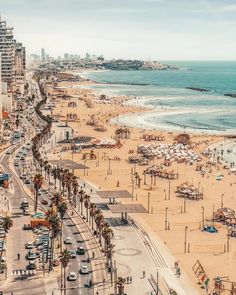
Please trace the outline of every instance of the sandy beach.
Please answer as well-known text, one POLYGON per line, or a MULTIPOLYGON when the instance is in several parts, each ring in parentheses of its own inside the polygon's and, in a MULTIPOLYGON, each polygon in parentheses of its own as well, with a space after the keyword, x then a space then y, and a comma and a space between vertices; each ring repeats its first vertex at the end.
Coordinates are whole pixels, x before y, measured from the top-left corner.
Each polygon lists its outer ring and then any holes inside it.
MULTIPOLYGON (((200 160, 183 161, 171 160, 165 165, 165 156, 154 157, 147 166, 130 164, 128 158, 132 156, 137 156, 136 150, 139 145, 149 146, 154 143, 160 149, 159 145, 171 145, 179 133, 156 130, 147 130, 129 127, 130 138, 120 138, 120 144, 113 148, 104 148, 94 149, 95 159, 90 159, 89 155, 84 159, 83 154, 91 152, 92 148, 83 149, 79 152, 66 151, 60 154, 63 159, 72 159, 89 167, 88 171, 80 170, 75 170, 76 175, 94 184, 103 190, 115 190, 119 189, 126 190, 133 194, 133 199, 122 199, 121 203, 139 203, 148 208, 148 194, 150 198, 150 213, 138 214, 133 214, 132 217, 137 218, 144 227, 150 227, 154 236, 161 238, 176 258, 182 268, 187 274, 195 286, 199 281, 192 268, 196 262, 200 262, 210 280, 209 290, 213 289, 213 279, 218 276, 227 278, 231 281, 236 281, 235 265, 236 261, 236 238, 227 239, 228 231, 226 225, 212 221, 213 212, 222 207, 236 208, 236 175, 228 169, 224 169, 223 165, 204 155, 208 147, 224 140, 223 136, 217 136, 197 134, 191 134, 191 150, 198 156, 200 160), (176 196, 176 187, 186 182, 194 187, 203 194, 203 199, 191 200, 176 196), (171 180, 157 176, 154 181, 149 175, 144 176, 144 170, 151 166, 161 166, 164 171, 175 173, 179 177, 171 180), (164 137, 165 141, 147 141, 143 138, 145 134, 164 137), (215 226, 217 233, 211 233, 200 230, 205 226, 215 226), (220 180, 216 179, 218 175, 222 175, 220 180), (137 181, 132 178, 136 176, 137 181)), ((80 85, 84 86, 92 82, 61 82, 54 87, 50 84, 47 89, 56 105, 53 111, 54 116, 60 116, 60 120, 66 122, 74 131, 74 136, 88 136, 98 139, 114 139, 120 121, 116 119, 115 124, 111 124, 111 119, 127 114, 137 114, 144 111, 151 112, 141 107, 123 103, 129 98, 125 97, 101 98, 95 91, 72 86, 80 85), (91 121, 95 122, 95 126, 86 124, 91 121)), ((199 287, 199 293, 206 295, 206 291, 199 287)), ((176 146, 170 146, 168 150, 176 148, 176 146)), ((182 153, 180 145, 177 152, 182 153)), ((164 153, 168 147, 163 147, 164 153)), ((69 147, 66 143, 64 147, 69 147)))

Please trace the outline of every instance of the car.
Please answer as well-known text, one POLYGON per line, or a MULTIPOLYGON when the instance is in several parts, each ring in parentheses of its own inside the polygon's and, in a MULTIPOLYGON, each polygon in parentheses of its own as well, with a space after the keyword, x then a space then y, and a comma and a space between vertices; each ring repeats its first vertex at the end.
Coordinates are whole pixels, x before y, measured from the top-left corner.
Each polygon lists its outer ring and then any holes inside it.
POLYGON ((10 155, 11 153, 11 151, 7 151, 6 154, 6 155, 10 155))
POLYGON ((35 253, 30 250, 27 254, 27 259, 30 260, 35 260, 37 257, 35 253))
POLYGON ((14 164, 15 167, 19 167, 19 163, 15 161, 14 164))
POLYGON ((30 224, 24 224, 23 226, 23 230, 31 230, 32 229, 30 224))
POLYGON ((42 251, 44 247, 42 244, 39 244, 37 247, 38 252, 39 251, 42 251))
POLYGON ((73 258, 71 259, 76 258, 76 250, 70 250, 68 251, 69 253, 70 258, 73 258))
POLYGON ((33 243, 32 242, 28 242, 25 244, 25 248, 28 249, 33 249, 34 247, 33 243))
POLYGON ((76 281, 77 280, 77 276, 76 272, 69 272, 69 274, 67 278, 68 281, 76 281))
POLYGON ((48 205, 48 201, 45 199, 44 199, 40 202, 44 205, 48 205))
POLYGON ((72 244, 72 240, 71 237, 66 237, 64 240, 64 244, 72 244))
POLYGON ((85 254, 85 250, 84 247, 78 247, 77 250, 77 254, 80 255, 84 255, 85 254))
POLYGON ((28 208, 24 208, 24 211, 23 212, 25 216, 31 215, 30 214, 30 212, 28 208))
POLYGON ((89 274, 89 269, 87 265, 81 265, 80 268, 79 272, 81 273, 79 274, 89 274))
POLYGON ((35 261, 29 261, 29 263, 26 267, 26 269, 31 270, 35 270, 36 269, 36 265, 35 261))
POLYGON ((6 232, 4 228, 0 227, 0 238, 5 238, 6 236, 6 232))
POLYGON ((31 182, 31 180, 29 179, 25 179, 24 183, 26 184, 30 184, 31 182))
POLYGON ((23 179, 27 176, 26 173, 22 173, 20 176, 20 179, 23 179))

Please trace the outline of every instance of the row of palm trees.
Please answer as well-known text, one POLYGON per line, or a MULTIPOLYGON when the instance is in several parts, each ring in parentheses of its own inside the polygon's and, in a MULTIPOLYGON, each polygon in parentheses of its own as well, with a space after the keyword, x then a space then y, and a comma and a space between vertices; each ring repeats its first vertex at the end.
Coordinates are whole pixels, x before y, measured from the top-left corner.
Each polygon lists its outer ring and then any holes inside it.
MULTIPOLYGON (((47 98, 43 85, 39 83, 40 92, 43 98, 37 105, 35 108, 37 114, 46 124, 41 133, 37 134, 33 139, 32 152, 37 165, 40 169, 41 173, 36 174, 34 178, 35 198, 35 211, 37 211, 38 203, 38 194, 43 182, 42 173, 44 169, 44 177, 50 184, 51 176, 53 177, 55 189, 59 186, 60 194, 56 194, 52 200, 56 208, 56 211, 51 210, 47 213, 47 217, 50 227, 52 235, 51 254, 51 258, 53 257, 54 247, 54 240, 62 230, 62 222, 67 210, 67 203, 63 200, 67 199, 74 207, 78 207, 81 215, 89 224, 94 232, 94 234, 98 239, 101 247, 107 258, 107 264, 112 272, 112 257, 114 249, 114 246, 111 241, 113 236, 113 232, 109 225, 106 221, 102 212, 95 204, 91 202, 91 196, 88 194, 80 187, 76 177, 68 170, 58 166, 52 166, 47 160, 43 160, 41 155, 39 149, 48 139, 51 136, 52 120, 51 116, 44 116, 40 110, 43 105, 46 104, 47 98), (84 207, 86 211, 86 217, 83 211, 84 207), (80 205, 76 203, 79 200, 80 205)), ((67 250, 62 251, 62 242, 61 244, 61 260, 64 271, 68 263, 68 255, 67 250)), ((64 289, 66 283, 64 279, 64 289)))

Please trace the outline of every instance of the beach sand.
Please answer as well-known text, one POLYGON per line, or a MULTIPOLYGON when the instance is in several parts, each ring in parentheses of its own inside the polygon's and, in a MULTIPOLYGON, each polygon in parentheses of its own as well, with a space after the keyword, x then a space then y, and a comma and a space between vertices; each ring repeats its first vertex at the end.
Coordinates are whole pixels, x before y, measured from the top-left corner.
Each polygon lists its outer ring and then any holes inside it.
MULTIPOLYGON (((236 176, 230 173, 221 166, 212 167, 212 172, 202 177, 200 172, 196 170, 196 163, 189 165, 174 162, 167 170, 173 170, 180 175, 178 179, 170 181, 170 199, 169 201, 169 181, 158 177, 155 188, 150 186, 150 177, 147 177, 147 184, 144 185, 143 171, 148 167, 136 165, 135 169, 142 179, 140 189, 136 185, 133 190, 134 199, 123 199, 121 203, 142 203, 147 209, 148 199, 148 193, 150 193, 150 213, 138 214, 139 221, 150 226, 154 233, 158 235, 164 242, 176 258, 193 283, 197 286, 198 280, 192 269, 193 265, 199 260, 210 280, 211 289, 216 276, 228 277, 232 281, 236 281, 236 238, 230 238, 229 243, 229 253, 225 252, 227 241, 227 227, 218 223, 214 224, 220 232, 214 234, 202 232, 199 228, 203 218, 203 209, 205 224, 212 225, 206 220, 211 218, 214 211, 222 206, 236 209, 236 176), (186 200, 186 213, 182 213, 185 199, 176 197, 176 186, 187 181, 202 190, 204 195, 203 200, 198 201, 186 200), (187 253, 184 253, 184 238, 186 225, 187 227, 187 253), (220 172, 224 175, 223 180, 217 182, 216 177, 220 172), (167 223, 170 229, 165 231, 165 219, 167 211, 167 223)), ((102 104, 94 102, 96 95, 94 91, 80 88, 65 88, 63 92, 72 97, 67 100, 61 99, 56 99, 56 107, 53 111, 53 115, 60 114, 66 122, 66 114, 73 113, 77 114, 78 118, 75 122, 67 122, 74 130, 74 136, 91 136, 96 138, 109 137, 114 137, 117 126, 109 124, 109 120, 119 115, 144 111, 142 107, 123 106, 122 101, 127 98, 115 98, 112 103, 102 104), (92 114, 108 129, 104 132, 95 131, 93 127, 85 124, 92 114), (68 102, 75 101, 78 107, 68 107, 68 102), (92 101, 92 107, 88 107, 87 100, 92 101)), ((82 153, 90 152, 91 148, 78 153, 66 152, 61 154, 63 158, 72 159, 89 167, 84 176, 84 170, 76 170, 75 174, 104 190, 125 189, 132 193, 131 174, 131 169, 135 167, 127 162, 130 150, 136 150, 138 144, 150 144, 142 139, 142 134, 151 132, 135 128, 130 128, 130 139, 121 139, 122 148, 106 148, 96 149, 95 153, 100 162, 98 167, 98 160, 90 160, 82 161, 82 153), (109 167, 109 161, 112 175, 106 175, 109 167), (121 160, 115 160, 117 156, 121 160)), ((195 144, 194 151, 200 154, 210 145, 223 140, 222 136, 200 135, 194 134, 191 141, 195 144)), ((172 143, 176 134, 157 130, 150 133, 165 135, 165 141, 159 143, 172 143)), ((68 87, 76 84, 64 82, 58 86, 68 87)), ((49 87, 48 91, 56 96, 58 92, 49 87)), ((163 163, 163 159, 155 159, 155 165, 163 163)), ((199 286, 199 293, 206 294, 199 286)), ((208 159, 203 157, 203 161, 207 163, 208 159)))

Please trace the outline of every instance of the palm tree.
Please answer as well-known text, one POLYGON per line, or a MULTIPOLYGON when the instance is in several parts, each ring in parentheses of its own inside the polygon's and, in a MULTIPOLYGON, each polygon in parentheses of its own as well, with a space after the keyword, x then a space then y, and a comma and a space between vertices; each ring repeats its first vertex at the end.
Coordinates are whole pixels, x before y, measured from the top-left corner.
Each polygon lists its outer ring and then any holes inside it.
POLYGON ((90 203, 90 196, 86 194, 85 193, 84 200, 84 205, 86 209, 86 220, 88 223, 88 215, 89 217, 88 211, 90 203))
POLYGON ((104 217, 101 211, 102 210, 97 210, 95 220, 97 232, 97 236, 99 236, 99 242, 101 246, 101 238, 102 228, 104 224, 104 217))
POLYGON ((74 176, 72 184, 73 192, 73 204, 76 209, 77 207, 77 199, 78 189, 79 185, 76 177, 74 176))
POLYGON ((81 209, 80 210, 81 216, 83 216, 83 204, 85 193, 86 192, 81 189, 79 192, 79 199, 81 206, 80 205, 81 209))
POLYGON ((60 220, 57 214, 57 213, 54 212, 52 208, 50 211, 49 209, 47 213, 46 211, 46 218, 49 223, 51 231, 51 248, 50 263, 49 270, 52 270, 53 263, 54 249, 54 240, 60 232, 61 231, 61 227, 60 220))
POLYGON ((91 217, 89 221, 90 221, 90 224, 92 219, 92 231, 94 227, 93 225, 94 223, 94 218, 97 206, 96 208, 96 204, 92 203, 90 203, 89 212, 90 210, 90 217, 91 217))
POLYGON ((43 183, 43 176, 40 174, 36 174, 34 177, 33 181, 34 185, 35 193, 35 212, 37 212, 38 202, 38 194, 39 190, 41 187, 43 183))
POLYGON ((48 181, 50 185, 50 179, 51 181, 50 177, 52 168, 50 164, 48 164, 46 169, 47 173, 48 181))
POLYGON ((62 280, 62 268, 61 271, 61 288, 65 287, 64 288, 64 295, 66 295, 66 268, 68 265, 70 257, 69 251, 66 249, 64 249, 61 253, 61 266, 63 267, 64 271, 64 285, 63 287, 62 280))
POLYGON ((68 172, 67 175, 67 179, 66 184, 68 196, 69 201, 71 201, 71 188, 73 180, 73 176, 74 177, 72 173, 68 172))
POLYGON ((65 202, 61 202, 57 207, 60 214, 61 219, 63 219, 65 215, 68 208, 67 203, 65 202))
POLYGON ((111 244, 110 244, 108 248, 107 246, 107 250, 106 252, 107 258, 109 262, 109 265, 111 277, 111 283, 113 280, 113 263, 112 259, 114 251, 114 249, 115 245, 111 244))
POLYGON ((111 239, 113 235, 113 231, 107 223, 105 223, 102 231, 102 236, 104 239, 104 252, 108 251, 107 250, 107 249, 111 243, 111 239))
POLYGON ((5 232, 8 232, 9 230, 13 225, 13 220, 8 216, 4 217, 1 219, 3 220, 1 226, 4 228, 5 232))
POLYGON ((52 201, 55 205, 58 209, 59 204, 61 203, 63 199, 61 194, 60 193, 56 193, 54 196, 53 194, 52 201))

